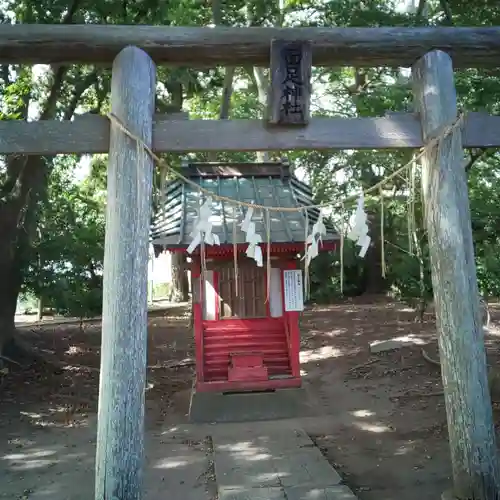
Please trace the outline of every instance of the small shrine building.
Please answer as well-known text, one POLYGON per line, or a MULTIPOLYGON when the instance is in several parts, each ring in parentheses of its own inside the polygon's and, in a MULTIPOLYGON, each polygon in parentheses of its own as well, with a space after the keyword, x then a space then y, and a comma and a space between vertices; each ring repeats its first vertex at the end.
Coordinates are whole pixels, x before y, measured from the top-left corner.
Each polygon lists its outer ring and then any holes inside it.
MULTIPOLYGON (((217 199, 217 196, 266 207, 297 208, 313 205, 311 189, 292 174, 288 163, 192 163, 183 167, 182 175, 214 196, 210 203, 210 217, 211 235, 217 244, 198 243, 190 255, 196 359, 196 392, 214 391, 221 392, 266 390, 301 386, 299 354, 300 348, 299 315, 304 303, 304 280, 300 257, 304 255, 306 238, 320 216, 319 210, 312 208, 294 211, 270 211, 255 209, 248 213, 248 208, 217 199)), ((157 254, 162 251, 185 252, 192 250, 201 206, 207 198, 206 194, 183 180, 177 180, 168 186, 163 207, 152 224, 152 242, 157 254)), ((319 251, 334 250, 340 236, 325 221, 323 234, 318 246, 319 251)))

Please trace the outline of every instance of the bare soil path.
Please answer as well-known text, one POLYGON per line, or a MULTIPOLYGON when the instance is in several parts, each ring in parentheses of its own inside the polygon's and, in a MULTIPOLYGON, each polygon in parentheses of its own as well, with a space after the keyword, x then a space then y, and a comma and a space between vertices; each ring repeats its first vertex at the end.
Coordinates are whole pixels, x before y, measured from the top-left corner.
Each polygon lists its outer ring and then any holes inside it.
MULTIPOLYGON (((275 422, 278 428, 288 425, 299 426, 305 430, 361 500, 383 500, 437 498, 449 485, 450 470, 443 396, 431 395, 441 390, 440 371, 422 358, 420 350, 425 343, 430 353, 436 354, 435 325, 430 315, 423 324, 413 322, 414 314, 403 306, 383 299, 361 299, 347 303, 312 308, 304 313, 302 320, 302 365, 305 387, 316 408, 316 416, 296 422, 275 422), (371 341, 407 337, 409 346, 386 354, 370 355, 368 346, 371 341)), ((23 335, 47 356, 65 364, 65 369, 55 372, 37 367, 23 369, 13 366, 0 380, 0 465, 1 498, 71 500, 92 498, 93 459, 99 375, 100 322, 76 324, 25 326, 23 335), (72 487, 79 478, 87 487, 75 492, 72 487)), ((150 313, 147 406, 147 453, 150 466, 147 500, 168 488, 174 488, 174 498, 214 499, 214 473, 210 447, 210 427, 199 428, 188 436, 187 415, 193 372, 193 338, 188 328, 189 316, 185 307, 174 307, 165 312, 150 313)), ((491 334, 486 337, 489 364, 500 366, 499 331, 500 307, 493 305, 491 334)))

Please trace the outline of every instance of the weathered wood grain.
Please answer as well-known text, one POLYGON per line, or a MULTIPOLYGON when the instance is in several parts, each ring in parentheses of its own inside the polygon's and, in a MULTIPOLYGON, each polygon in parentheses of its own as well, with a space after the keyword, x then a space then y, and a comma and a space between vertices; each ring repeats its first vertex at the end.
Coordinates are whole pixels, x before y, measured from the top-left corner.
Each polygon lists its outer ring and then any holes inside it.
MULTIPOLYGON (((418 148, 423 145, 421 126, 417 114, 398 114, 372 118, 312 118, 308 127, 298 129, 267 126, 260 120, 186 120, 187 114, 157 115, 153 125, 153 148, 156 152, 223 151, 278 151, 301 150, 418 148)), ((71 122, 43 121, 36 122, 12 121, 0 121, 0 154, 18 154, 24 152, 28 154, 95 154, 109 152, 109 120, 105 117, 89 115, 71 122)), ((500 116, 493 116, 483 113, 469 113, 466 119, 463 134, 463 147, 500 147, 500 116)))
POLYGON ((244 176, 263 177, 278 177, 282 179, 288 179, 290 176, 290 168, 289 164, 281 162, 255 163, 256 162, 246 163, 240 163, 232 162, 228 163, 220 162, 209 162, 207 163, 197 162, 194 164, 188 164, 182 168, 183 175, 190 177, 200 177, 204 178, 215 177, 240 177, 244 176))
MULTIPOLYGON (((478 301, 478 294, 466 176, 463 166, 462 138, 458 129, 440 143, 436 152, 431 152, 422 159, 422 185, 425 208, 425 220, 428 233, 440 355, 454 483, 454 493, 457 498, 473 498, 479 500, 498 498, 499 492, 498 460, 488 383, 483 333, 478 301)), ((429 140, 439 131, 453 123, 457 115, 456 91, 454 86, 452 60, 443 51, 433 51, 419 60, 413 68, 414 88, 417 105, 421 116, 424 139, 429 140)))
POLYGON ((270 89, 268 94, 267 113, 267 119, 270 124, 281 125, 308 125, 310 118, 311 78, 312 55, 310 42, 286 42, 282 40, 273 40, 271 46, 270 75, 270 89))
POLYGON ((137 46, 148 52, 157 64, 165 64, 171 66, 212 67, 217 65, 230 66, 269 66, 271 39, 281 39, 287 41, 312 41, 313 66, 350 66, 363 67, 386 66, 410 66, 429 50, 438 49, 446 51, 452 56, 456 67, 497 67, 500 54, 500 27, 420 27, 416 28, 394 27, 368 28, 278 28, 256 27, 241 28, 223 27, 174 27, 154 26, 70 25, 0 24, 0 62, 15 64, 83 63, 110 64, 121 49, 129 45, 137 46))
MULTIPOLYGON (((151 158, 116 126, 111 127, 107 185, 106 229, 104 263, 101 364, 96 465, 96 500, 137 500, 142 498, 142 482, 144 455, 144 426, 147 341, 147 285, 148 241, 151 211, 153 166, 151 158)), ((135 47, 127 47, 118 55, 113 66, 111 96, 111 108, 113 113, 148 145, 152 143, 152 130, 156 77, 154 64, 147 54, 135 47)))
MULTIPOLYGON (((90 114, 76 116, 73 121, 67 121, 45 120, 29 122, 19 120, 7 121, 0 121, 0 154, 45 154, 49 151, 62 154, 95 154, 108 152, 110 140, 110 123, 108 117, 90 114)), ((172 113, 170 114, 157 114, 154 118, 154 126, 162 130, 164 121, 188 120, 188 113, 172 113)))

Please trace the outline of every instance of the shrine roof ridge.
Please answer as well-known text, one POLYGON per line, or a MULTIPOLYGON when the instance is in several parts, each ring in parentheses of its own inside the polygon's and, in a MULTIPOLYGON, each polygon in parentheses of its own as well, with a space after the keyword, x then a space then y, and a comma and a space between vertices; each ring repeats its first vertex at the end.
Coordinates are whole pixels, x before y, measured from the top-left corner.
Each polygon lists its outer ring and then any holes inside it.
POLYGON ((251 162, 192 162, 183 164, 181 172, 185 177, 191 178, 204 177, 202 178, 217 177, 278 177, 284 179, 289 178, 291 174, 289 162, 283 161, 251 162))
MULTIPOLYGON (((269 213, 270 221, 270 240, 272 244, 304 243, 306 236, 306 227, 309 234, 321 211, 316 208, 305 208, 314 204, 312 189, 293 175, 287 161, 250 164, 217 162, 207 163, 186 163, 181 169, 182 174, 205 190, 213 192, 214 198, 212 205, 212 232, 218 235, 222 245, 233 244, 233 229, 236 233, 235 244, 245 244, 245 234, 241 230, 240 223, 246 211, 240 205, 215 198, 221 196, 237 201, 267 206, 274 206, 286 208, 304 208, 299 211, 273 211, 269 213)), ((151 229, 151 242, 166 249, 183 248, 189 246, 192 232, 201 201, 206 197, 201 191, 181 180, 176 180, 169 185, 163 197, 162 207, 154 219, 151 229)), ((257 230, 265 243, 267 237, 266 216, 262 210, 255 210, 252 218, 257 230)), ((328 242, 340 239, 338 233, 330 222, 326 221, 327 233, 323 239, 328 242)))

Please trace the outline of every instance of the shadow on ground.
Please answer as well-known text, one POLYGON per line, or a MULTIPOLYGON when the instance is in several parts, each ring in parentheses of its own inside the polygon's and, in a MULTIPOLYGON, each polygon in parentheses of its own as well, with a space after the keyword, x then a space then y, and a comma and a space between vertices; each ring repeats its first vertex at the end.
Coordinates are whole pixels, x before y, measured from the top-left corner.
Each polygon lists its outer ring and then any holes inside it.
MULTIPOLYGON (((5 499, 54 500, 88 500, 94 497, 94 474, 96 430, 95 423, 86 427, 63 429, 48 429, 42 432, 27 428, 22 433, 11 433, 0 457, 0 482, 2 486, 0 497, 5 499)), ((183 438, 177 439, 174 433, 165 438, 161 432, 152 432, 147 435, 146 446, 147 463, 144 480, 144 500, 154 500, 165 497, 166 492, 172 498, 190 500, 212 500, 215 495, 215 487, 210 443, 208 439, 192 440, 183 438)))
MULTIPOLYGON (((305 312, 301 321, 302 340, 301 353, 304 387, 315 416, 295 421, 268 422, 265 429, 273 435, 284 429, 304 429, 361 500, 437 498, 450 484, 450 470, 443 396, 434 394, 441 390, 440 371, 421 357, 421 344, 436 354, 435 325, 430 315, 422 324, 414 322, 414 314, 403 306, 382 300, 368 303, 361 301, 314 308, 305 312), (369 342, 396 337, 411 339, 407 347, 386 354, 369 355, 369 342)), ((23 335, 41 351, 65 364, 65 369, 57 373, 13 368, 0 382, 0 431, 7 437, 0 449, 0 477, 3 499, 87 500, 93 496, 93 467, 95 439, 95 420, 99 375, 100 324, 92 323, 83 327, 64 325, 29 328, 23 335)), ((193 370, 193 343, 186 310, 181 308, 149 316, 147 415, 147 456, 146 499, 160 498, 167 490, 172 498, 212 500, 214 493, 214 458, 246 466, 248 480, 283 490, 288 477, 299 475, 285 458, 290 451, 262 451, 263 447, 244 438, 257 424, 189 427, 186 421, 193 370), (230 436, 232 444, 223 443, 230 436)), ((498 336, 487 336, 488 359, 492 365, 499 364, 498 336)), ((227 474, 217 471, 218 488, 231 486, 227 474)), ((492 309, 493 331, 498 322, 499 311, 497 306, 492 309)), ((228 488, 225 500, 236 500, 234 488, 228 488)), ((237 468, 228 476, 236 478, 237 468)))

